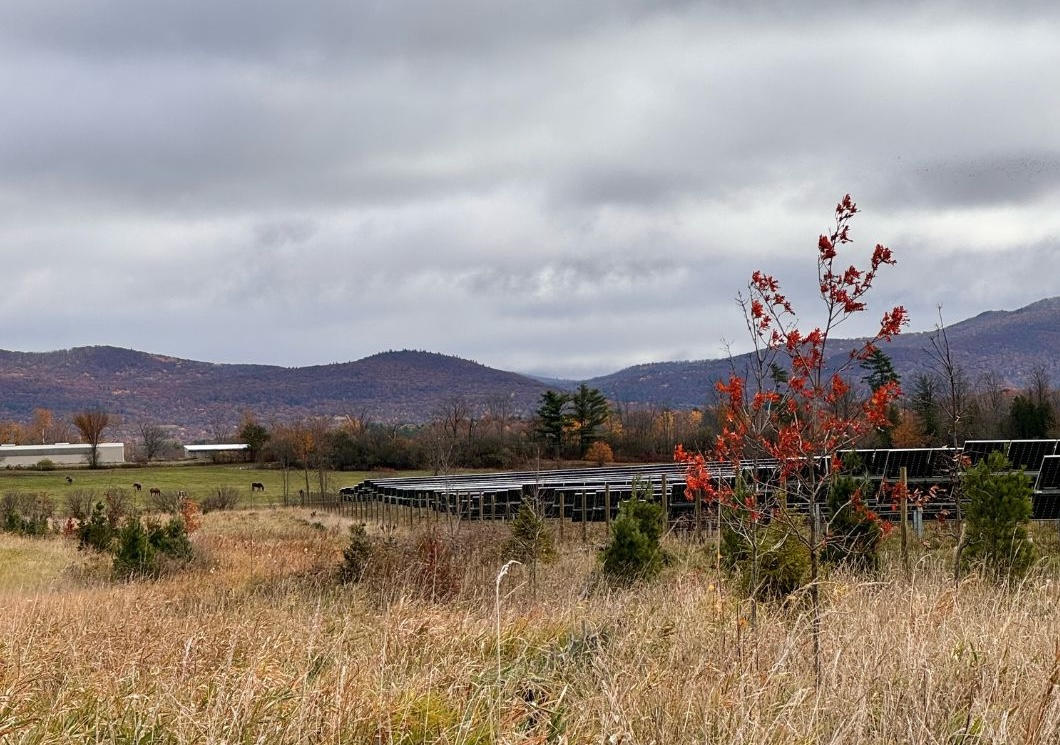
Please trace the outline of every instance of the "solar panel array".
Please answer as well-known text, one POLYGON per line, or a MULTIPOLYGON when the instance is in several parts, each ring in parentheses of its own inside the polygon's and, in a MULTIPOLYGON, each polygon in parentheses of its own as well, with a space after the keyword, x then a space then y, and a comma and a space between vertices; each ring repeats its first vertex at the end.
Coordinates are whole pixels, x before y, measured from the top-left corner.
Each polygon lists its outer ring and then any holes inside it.
MULTIPOLYGON (((447 512, 463 519, 511 519, 525 500, 537 499, 546 516, 577 521, 602 521, 616 516, 621 503, 634 497, 634 488, 647 489, 652 499, 663 501, 671 523, 691 515, 697 509, 694 500, 685 499, 685 469, 680 463, 553 470, 372 479, 339 490, 346 501, 380 500, 388 503, 447 512)), ((1032 476, 1035 490, 1034 519, 1060 519, 1060 449, 1056 440, 990 441, 968 441, 963 452, 975 464, 995 450, 1013 458, 1032 476)), ((872 482, 896 482, 904 467, 910 488, 947 488, 956 451, 950 448, 856 450, 862 471, 872 482)), ((775 461, 762 461, 743 469, 741 478, 754 484, 764 500, 772 499, 780 471, 775 461)), ((734 482, 737 475, 730 464, 712 463, 707 466, 713 477, 734 482)), ((928 513, 944 508, 946 500, 945 496, 926 506, 928 513)), ((815 464, 819 476, 826 472, 828 460, 821 458, 815 464)), ((798 499, 789 495, 789 506, 799 509, 798 499)))
POLYGON ((963 451, 973 466, 986 458, 992 452, 1000 452, 1014 468, 1018 468, 1030 473, 1038 472, 1045 457, 1060 453, 1060 440, 1018 440, 982 440, 966 442, 963 451))
POLYGON ((1035 487, 1035 492, 1060 491, 1060 454, 1044 457, 1036 482, 1035 487))
POLYGON ((1004 440, 977 440, 975 441, 966 441, 963 448, 963 454, 969 461, 972 466, 977 465, 980 461, 985 459, 991 452, 1000 452, 1007 456, 1008 445, 1008 441, 1004 440))
POLYGON ((1040 470, 1045 457, 1054 455, 1057 451, 1058 440, 1014 440, 1009 443, 1007 458, 1013 467, 1030 472, 1036 472, 1040 470))
POLYGON ((915 449, 891 449, 859 450, 855 451, 862 463, 866 473, 873 478, 893 481, 899 478, 903 467, 907 470, 907 478, 911 481, 923 482, 944 479, 947 475, 947 470, 952 462, 953 450, 949 448, 919 448, 915 449))

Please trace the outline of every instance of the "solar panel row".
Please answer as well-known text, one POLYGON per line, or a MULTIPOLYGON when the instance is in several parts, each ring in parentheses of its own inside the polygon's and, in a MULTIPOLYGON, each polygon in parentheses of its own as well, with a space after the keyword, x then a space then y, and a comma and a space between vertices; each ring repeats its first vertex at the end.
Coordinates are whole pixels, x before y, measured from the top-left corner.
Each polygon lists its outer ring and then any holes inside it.
MULTIPOLYGON (((427 477, 400 477, 367 481, 340 490, 345 501, 381 500, 390 503, 448 512, 469 519, 503 519, 513 516, 526 499, 539 498, 547 515, 577 520, 605 520, 609 510, 613 518, 622 501, 632 498, 635 488, 646 489, 653 499, 665 500, 671 522, 695 510, 695 502, 685 498, 685 472, 682 464, 667 464, 474 474, 456 474, 427 477)), ((995 450, 1013 458, 1035 477, 1035 519, 1060 519, 1060 440, 1017 440, 1009 441, 969 441, 962 453, 975 464, 995 450)), ((923 490, 946 488, 958 452, 950 448, 919 448, 915 449, 878 449, 853 451, 861 465, 856 469, 875 483, 896 481, 904 467, 910 486, 923 490)), ((779 486, 777 461, 761 461, 741 469, 741 477, 768 501, 779 486)), ((731 464, 713 463, 707 466, 715 478, 734 482, 737 475, 731 464)), ((946 497, 926 506, 930 512, 945 508, 946 497)), ((828 462, 822 458, 816 462, 820 475, 826 473, 828 462)), ((790 506, 798 508, 797 496, 789 495, 790 506)), ((875 506, 886 511, 889 505, 876 502, 875 506)))

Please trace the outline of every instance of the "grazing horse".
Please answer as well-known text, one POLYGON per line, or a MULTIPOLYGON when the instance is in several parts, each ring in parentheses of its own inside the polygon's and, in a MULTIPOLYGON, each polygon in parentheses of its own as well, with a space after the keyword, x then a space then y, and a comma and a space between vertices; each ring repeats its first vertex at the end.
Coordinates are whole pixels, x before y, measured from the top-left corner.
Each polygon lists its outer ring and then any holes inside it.
POLYGON ((151 496, 161 496, 161 489, 156 487, 149 488, 149 492, 151 496))
POLYGON ((73 477, 70 476, 66 476, 65 478, 67 483, 70 484, 74 483, 73 482, 73 477))
POLYGON ((261 491, 265 491, 265 485, 261 482, 252 482, 251 488, 252 492, 261 491))
POLYGON ((136 492, 140 492, 142 489, 142 485, 139 483, 133 483, 133 487, 136 492))

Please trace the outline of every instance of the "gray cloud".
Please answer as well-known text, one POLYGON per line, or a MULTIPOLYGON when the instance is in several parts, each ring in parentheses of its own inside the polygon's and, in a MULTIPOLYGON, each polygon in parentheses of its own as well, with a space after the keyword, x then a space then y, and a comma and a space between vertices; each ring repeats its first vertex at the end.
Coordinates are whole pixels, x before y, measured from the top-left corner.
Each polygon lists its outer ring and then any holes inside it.
POLYGON ((1051 3, 740 2, 501 3, 471 0, 435 5, 408 2, 206 3, 58 0, 0 6, 0 85, 6 108, 0 123, 0 237, 8 285, 0 303, 0 346, 25 350, 106 343, 202 359, 299 365, 357 358, 383 349, 409 347, 459 354, 497 367, 582 377, 649 360, 719 355, 725 338, 739 350, 747 335, 733 299, 756 267, 773 271, 814 323, 814 244, 842 193, 851 192, 862 206, 852 255, 864 257, 878 240, 894 247, 901 264, 880 278, 871 318, 849 332, 866 332, 885 306, 902 302, 914 312, 914 328, 931 328, 938 302, 952 321, 992 308, 1013 308, 1057 292, 1040 266, 1056 261, 1060 220, 1054 208, 1060 165, 1058 11, 1051 3))

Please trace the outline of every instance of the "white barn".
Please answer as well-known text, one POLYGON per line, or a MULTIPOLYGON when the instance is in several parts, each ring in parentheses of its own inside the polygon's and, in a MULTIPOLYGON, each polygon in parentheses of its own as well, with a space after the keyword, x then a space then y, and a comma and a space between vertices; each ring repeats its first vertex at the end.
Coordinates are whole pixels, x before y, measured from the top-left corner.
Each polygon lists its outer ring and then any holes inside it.
MULTIPOLYGON (((0 444, 0 467, 21 467, 34 466, 43 460, 48 460, 57 465, 88 465, 92 446, 82 443, 58 443, 47 445, 18 445, 0 444)), ((119 465, 124 463, 124 443, 100 443, 97 447, 98 465, 119 465)))
POLYGON ((183 445, 185 458, 212 459, 241 457, 245 456, 249 449, 249 445, 244 443, 230 443, 226 444, 183 445))

